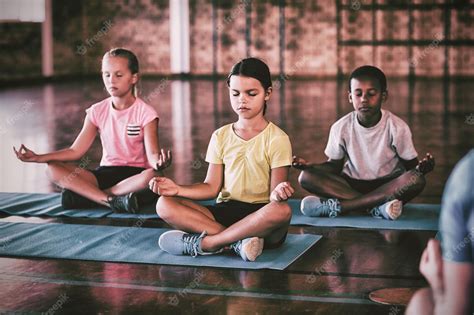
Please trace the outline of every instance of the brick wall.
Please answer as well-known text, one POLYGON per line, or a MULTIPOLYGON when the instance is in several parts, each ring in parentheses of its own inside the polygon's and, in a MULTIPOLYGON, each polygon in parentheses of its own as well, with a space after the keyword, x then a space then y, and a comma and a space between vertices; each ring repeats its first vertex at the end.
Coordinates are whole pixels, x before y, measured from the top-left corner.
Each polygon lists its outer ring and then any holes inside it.
MULTIPOLYGON (((453 75, 474 76, 474 33, 473 23, 474 5, 468 1, 430 1, 414 0, 408 5, 403 1, 373 0, 306 1, 302 0, 287 0, 284 9, 280 7, 281 0, 245 0, 233 1, 189 0, 190 5, 191 59, 191 70, 192 74, 211 75, 214 68, 221 74, 227 73, 233 63, 249 54, 265 59, 274 74, 278 74, 282 66, 287 76, 333 77, 339 74, 346 74, 360 64, 374 64, 382 67, 387 74, 393 76, 434 76, 453 75)), ((164 0, 135 0, 103 1, 85 0, 76 2, 53 0, 54 72, 60 75, 76 75, 97 73, 100 68, 100 60, 104 52, 112 47, 121 46, 130 48, 137 53, 141 64, 141 72, 147 74, 168 74, 170 70, 169 31, 169 2, 164 0)), ((1 38, 0 43, 0 78, 41 76, 41 25, 36 23, 0 23, 1 38)))

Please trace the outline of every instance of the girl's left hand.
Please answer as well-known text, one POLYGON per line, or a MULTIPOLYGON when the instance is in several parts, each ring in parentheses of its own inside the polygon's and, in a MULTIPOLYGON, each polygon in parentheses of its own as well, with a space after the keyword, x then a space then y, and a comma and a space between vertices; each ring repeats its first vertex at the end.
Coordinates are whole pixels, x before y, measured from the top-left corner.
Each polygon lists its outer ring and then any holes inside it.
POLYGON ((161 149, 161 151, 159 155, 158 162, 155 167, 155 171, 161 171, 165 169, 171 165, 172 161, 172 155, 170 150, 167 151, 165 155, 165 153, 164 149, 161 149))
POLYGON ((286 181, 287 182, 282 182, 277 185, 270 195, 270 201, 278 202, 287 200, 288 199, 293 195, 294 191, 293 187, 291 186, 290 182, 286 181))

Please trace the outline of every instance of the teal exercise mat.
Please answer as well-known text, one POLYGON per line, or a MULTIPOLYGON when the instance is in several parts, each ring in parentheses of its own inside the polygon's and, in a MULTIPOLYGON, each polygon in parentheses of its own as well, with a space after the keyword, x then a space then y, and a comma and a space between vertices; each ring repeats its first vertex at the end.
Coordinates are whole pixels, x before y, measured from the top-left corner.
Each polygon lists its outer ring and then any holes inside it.
MULTIPOLYGON (((364 215, 356 213, 345 216, 340 216, 336 218, 314 218, 305 216, 299 211, 301 199, 290 199, 289 202, 293 213, 291 225, 309 225, 319 227, 348 227, 374 229, 422 230, 437 230, 440 211, 440 204, 405 204, 401 217, 394 221, 373 218, 369 215, 364 215)), ((60 201, 60 194, 56 193, 48 194, 12 193, 0 193, 0 211, 12 215, 43 216, 49 216, 54 217, 59 216, 93 218, 136 219, 157 219, 158 215, 156 213, 154 204, 148 205, 140 209, 139 214, 119 213, 115 213, 111 210, 107 208, 79 209, 70 209, 66 210, 62 209, 60 201)), ((209 205, 214 203, 213 199, 199 202, 204 205, 209 205)))
POLYGON ((48 216, 53 217, 64 216, 71 217, 102 218, 114 212, 110 209, 106 208, 78 209, 63 209, 61 205, 61 194, 57 193, 44 194, 28 193, 0 193, 0 211, 11 215, 32 216, 48 216))
MULTIPOLYGON (((141 208, 140 209, 138 214, 124 213, 117 213, 113 212, 107 215, 107 218, 122 219, 132 219, 142 217, 140 218, 151 219, 159 219, 159 217, 156 212, 155 205, 157 204, 151 204, 145 206, 141 208)), ((199 203, 206 206, 206 205, 210 205, 215 204, 215 200, 205 200, 203 201, 198 201, 198 204, 199 203)))
MULTIPOLYGON (((134 219, 138 218, 151 219, 159 219, 155 209, 155 203, 143 206, 137 214, 125 213, 117 213, 106 207, 102 207, 83 209, 63 209, 61 205, 61 193, 55 193, 41 194, 37 193, 0 193, 0 211, 10 215, 31 216, 46 216, 55 217, 62 216, 78 218, 104 218, 104 217, 116 219, 134 219)), ((204 205, 214 204, 214 200, 208 200, 199 202, 204 205)))
POLYGON ((402 214, 396 221, 374 218, 368 214, 364 215, 359 213, 353 213, 349 215, 344 215, 333 218, 308 217, 303 215, 299 209, 301 200, 289 200, 293 213, 290 225, 308 225, 318 227, 346 227, 372 229, 416 230, 438 230, 438 223, 441 207, 439 204, 411 204, 409 203, 404 205, 402 214))
POLYGON ((17 223, 0 222, 0 256, 6 256, 84 260, 111 262, 139 263, 173 265, 199 266, 245 269, 268 269, 283 270, 302 255, 320 239, 321 235, 303 234, 289 234, 284 244, 278 249, 265 250, 254 262, 246 262, 234 253, 195 257, 185 256, 173 256, 159 249, 157 244, 160 235, 168 229, 144 228, 137 224, 135 227, 128 227, 64 224, 49 223, 45 224, 17 223))

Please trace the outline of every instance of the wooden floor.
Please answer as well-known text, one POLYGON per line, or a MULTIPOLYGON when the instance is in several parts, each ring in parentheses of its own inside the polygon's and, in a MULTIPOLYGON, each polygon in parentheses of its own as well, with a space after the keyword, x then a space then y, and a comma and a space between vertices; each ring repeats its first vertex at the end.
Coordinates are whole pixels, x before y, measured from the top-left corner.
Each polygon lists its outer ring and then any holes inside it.
MULTIPOLYGON (((61 303, 60 313, 69 314, 98 313, 187 313, 192 312, 208 314, 268 314, 291 313, 340 314, 403 314, 403 306, 384 306, 369 301, 368 294, 374 290, 390 287, 420 287, 426 284, 417 270, 420 254, 428 239, 436 232, 384 231, 340 228, 290 227, 290 233, 322 234, 323 238, 305 254, 285 271, 260 270, 254 271, 227 269, 116 263, 106 263, 66 260, 0 258, 0 311, 45 312, 61 303)), ((85 219, 49 219, 6 217, 0 221, 31 222, 51 222, 134 226, 134 220, 85 219)), ((163 223, 158 220, 147 220, 145 227, 165 227, 163 223)))
MULTIPOLYGON (((428 239, 435 235, 435 231, 403 231, 302 227, 290 227, 290 233, 322 234, 323 238, 285 271, 258 270, 254 271, 228 269, 97 262, 45 259, 0 258, 0 313, 97 314, 167 313, 178 314, 278 314, 282 313, 339 314, 403 314, 404 306, 375 304, 368 299, 369 293, 377 289, 395 287, 419 287, 427 285, 418 270, 419 259, 428 239)), ((63 147, 71 143, 81 126, 85 109, 104 95, 99 82, 79 82, 0 90, 2 122, 0 128, 2 134, 1 191, 30 192, 49 192, 57 189, 48 183, 41 165, 23 164, 15 160, 10 146, 22 143, 39 152, 63 147), (28 106, 24 101, 32 101, 34 105, 28 106)), ((395 81, 391 86, 391 101, 385 106, 407 121, 413 131, 414 141, 420 155, 427 151, 432 152, 437 162, 436 171, 429 175, 427 189, 414 201, 439 204, 446 179, 455 163, 474 145, 474 125, 469 118, 474 112, 471 105, 474 98, 472 82, 451 82, 447 90, 452 91, 446 99, 440 91, 446 92, 442 81, 431 80, 418 82, 412 88, 404 81, 395 81)), ((208 81, 192 81, 188 86, 172 82, 164 88, 161 96, 151 99, 151 103, 158 108, 161 119, 160 136, 163 146, 172 148, 175 153, 175 165, 167 174, 183 184, 204 179, 206 167, 202 160, 212 130, 233 119, 224 87, 208 81), (172 97, 177 92, 188 97, 188 101, 178 101, 172 97)), ((331 81, 311 82, 289 82, 286 91, 277 91, 270 105, 269 118, 282 126, 292 138, 294 152, 316 161, 324 160, 323 152, 330 124, 350 110, 346 101, 343 84, 331 81)), ((81 224, 135 226, 136 220, 50 218, 28 218, 0 215, 0 221, 12 222, 81 224)), ((148 80, 142 83, 144 93, 150 93, 161 81, 148 80)), ((96 164, 101 154, 97 142, 88 155, 96 164)), ((143 227, 167 227, 161 220, 147 220, 143 227)), ((293 170, 290 175, 294 184, 298 173, 293 170)), ((304 190, 298 189, 295 197, 304 197, 304 190)))

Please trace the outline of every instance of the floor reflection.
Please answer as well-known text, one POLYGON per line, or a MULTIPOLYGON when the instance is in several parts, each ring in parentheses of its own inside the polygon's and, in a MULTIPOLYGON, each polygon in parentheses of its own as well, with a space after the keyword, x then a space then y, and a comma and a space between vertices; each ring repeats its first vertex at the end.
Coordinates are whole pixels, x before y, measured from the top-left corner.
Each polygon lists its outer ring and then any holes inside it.
MULTIPOLYGON (((99 80, 89 80, 84 82, 47 84, 39 86, 5 89, 0 91, 0 129, 2 153, 0 167, 1 176, 0 191, 13 192, 51 192, 58 188, 49 183, 44 172, 44 165, 20 163, 14 155, 11 147, 23 143, 39 154, 70 145, 80 131, 85 115, 84 110, 107 96, 99 80)), ((389 81, 389 98, 384 107, 404 119, 412 130, 415 145, 420 157, 429 151, 435 156, 437 164, 435 171, 429 175, 427 188, 415 201, 434 203, 439 202, 445 182, 453 166, 474 144, 474 109, 471 104, 474 99, 474 81, 443 80, 437 79, 412 81, 396 79, 389 81)), ((141 82, 142 97, 157 109, 160 117, 159 133, 161 146, 174 151, 174 165, 165 173, 180 183, 190 183, 203 180, 207 169, 204 159, 211 133, 217 128, 236 119, 228 100, 228 91, 224 81, 217 82, 205 80, 175 81, 160 79, 148 79, 141 82)), ((330 127, 337 119, 353 109, 347 100, 347 83, 333 80, 303 81, 290 80, 276 86, 269 104, 267 117, 286 131, 291 138, 294 152, 315 162, 325 161, 324 151, 330 127)), ((95 162, 91 167, 97 166, 101 153, 100 143, 97 138, 87 156, 95 162)), ((293 169, 290 174, 292 182, 296 184, 297 172, 293 169)), ((302 197, 306 193, 301 189, 297 189, 295 197, 302 197)))

